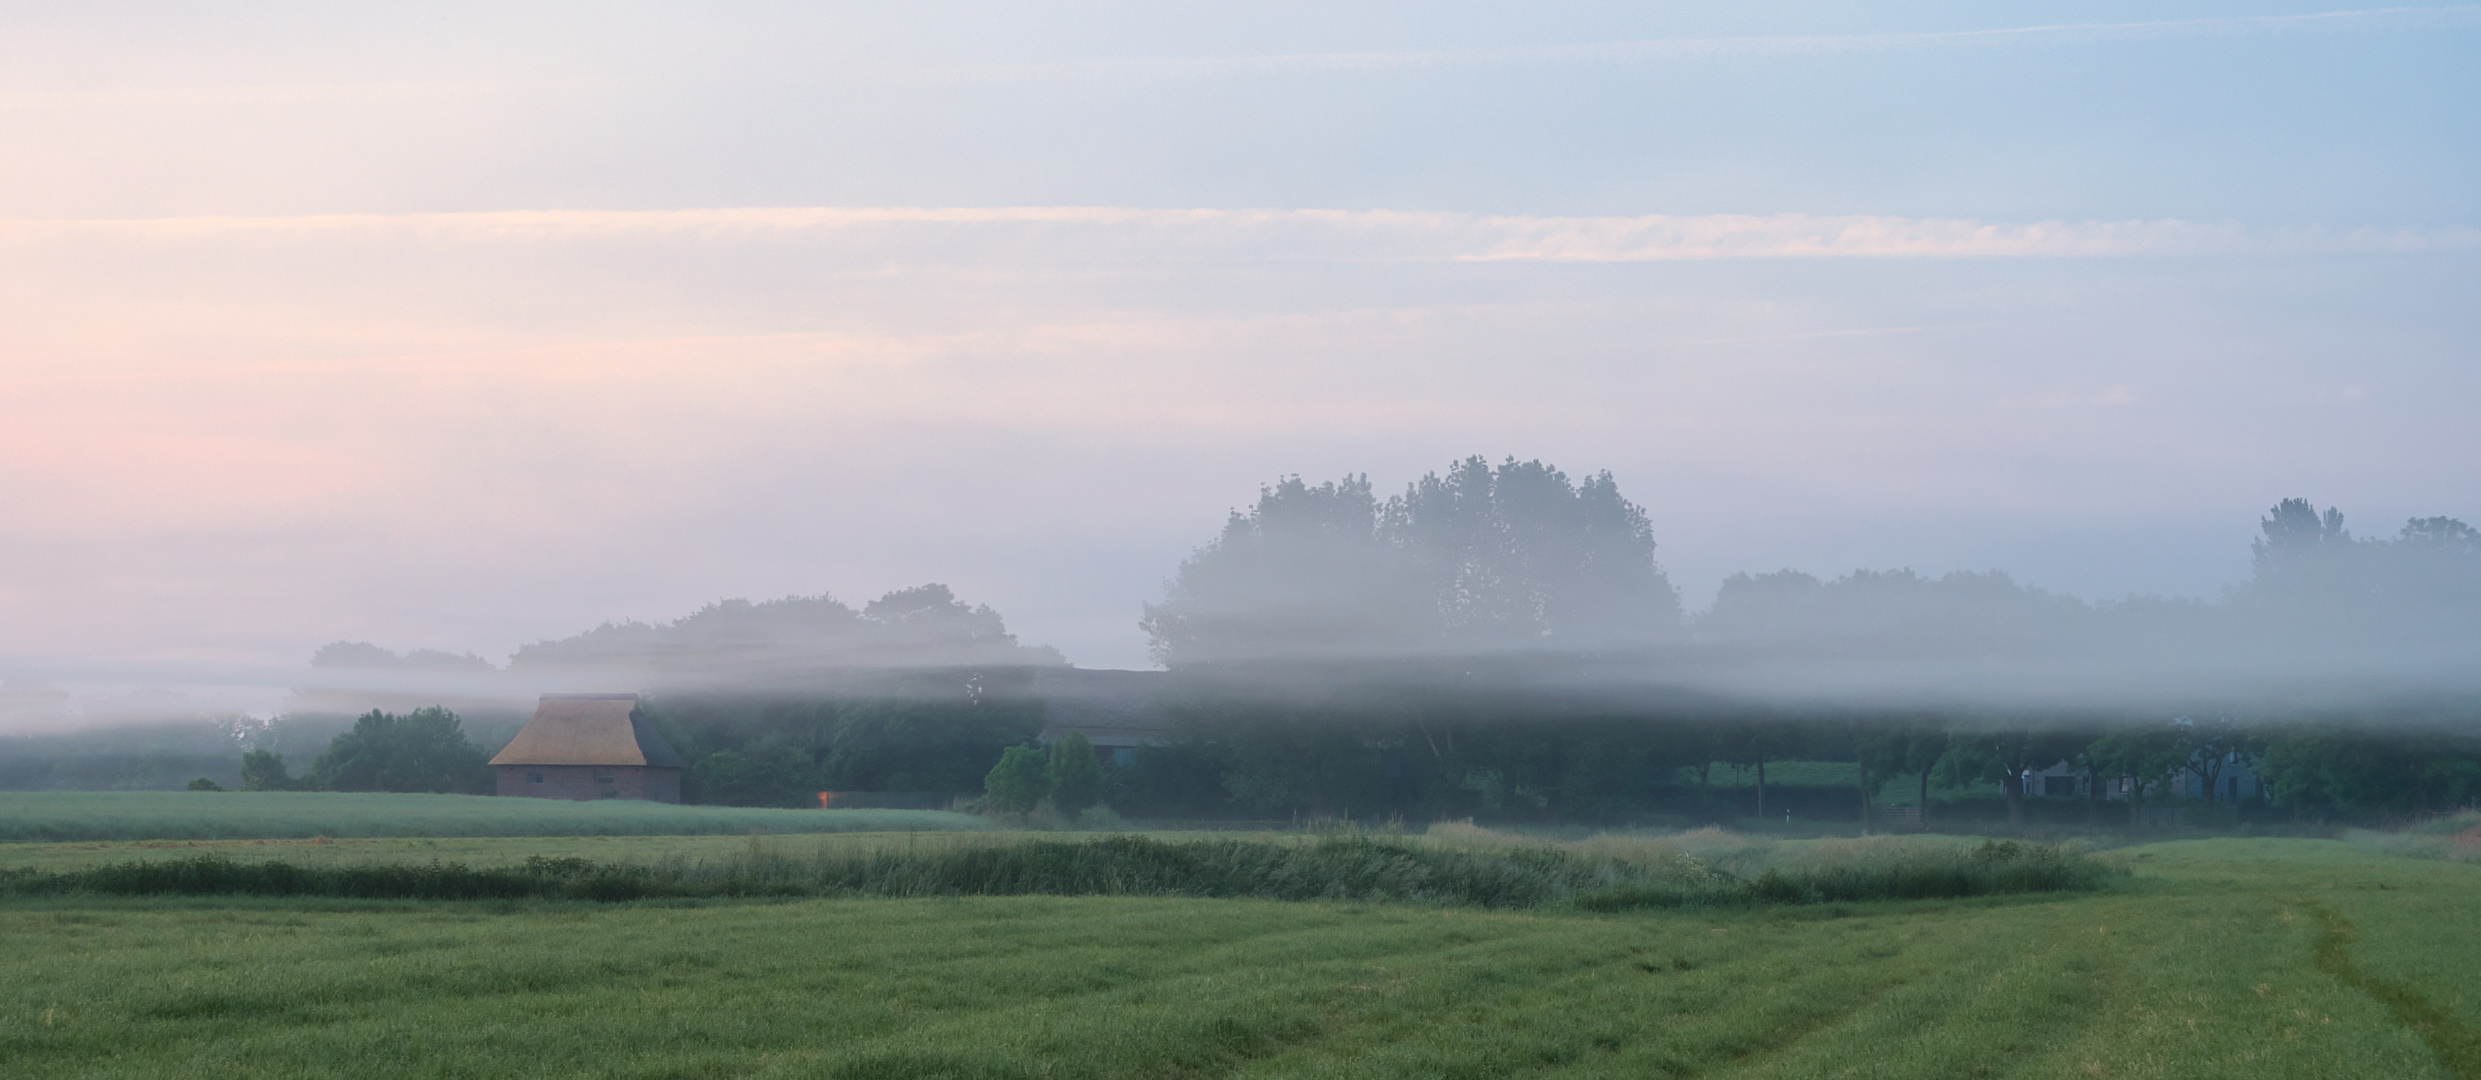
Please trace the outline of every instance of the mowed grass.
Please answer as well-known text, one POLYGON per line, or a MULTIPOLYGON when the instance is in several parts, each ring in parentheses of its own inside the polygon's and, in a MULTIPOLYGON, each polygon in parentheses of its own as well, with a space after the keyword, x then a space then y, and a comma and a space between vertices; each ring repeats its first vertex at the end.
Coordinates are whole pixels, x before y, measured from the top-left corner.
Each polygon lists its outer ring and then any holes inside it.
POLYGON ((1164 1076, 1500 1077, 2443 1077, 2476 1075, 2458 1040, 2481 1024, 2481 1001, 2464 988, 2481 969, 2481 867, 2386 857, 2339 842, 2226 839, 2129 850, 2138 878, 2099 893, 1957 901, 1560 915, 1394 905, 1106 897, 694 903, 453 903, 55 898, 0 903, 0 1071, 15 1076, 1159 1077, 1164 1076))
POLYGON ((976 829, 985 819, 942 811, 765 809, 675 805, 628 800, 572 801, 427 794, 268 792, 0 792, 0 842, 398 837, 454 837, 723 834, 976 829))

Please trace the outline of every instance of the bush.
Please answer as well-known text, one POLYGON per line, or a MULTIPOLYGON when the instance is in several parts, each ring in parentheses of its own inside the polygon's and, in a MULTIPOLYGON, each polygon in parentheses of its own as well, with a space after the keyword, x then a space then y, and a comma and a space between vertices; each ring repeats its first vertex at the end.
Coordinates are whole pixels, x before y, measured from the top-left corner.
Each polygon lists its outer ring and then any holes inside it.
POLYGON ((985 803, 990 810, 1001 813, 1026 814, 1050 793, 1050 767, 1042 752, 1030 746, 1016 746, 1005 749, 1001 758, 984 779, 985 803))
POLYGON ((1093 747, 1083 733, 1071 732, 1050 745, 1048 767, 1051 799, 1055 808, 1072 821, 1099 801, 1105 778, 1093 747))
POLYGON ((193 780, 187 785, 186 790, 192 791, 221 792, 226 790, 222 785, 207 777, 200 777, 193 780))

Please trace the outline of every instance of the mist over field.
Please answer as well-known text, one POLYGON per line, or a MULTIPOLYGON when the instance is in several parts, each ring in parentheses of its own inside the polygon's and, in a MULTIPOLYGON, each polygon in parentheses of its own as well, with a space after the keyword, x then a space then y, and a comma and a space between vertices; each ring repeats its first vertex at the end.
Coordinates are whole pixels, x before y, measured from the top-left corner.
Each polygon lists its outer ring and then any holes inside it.
POLYGON ((2481 191, 2481 4, 2323 5, 2302 0, 1267 0, 1214 6, 1051 0, 435 0, 419 4, 97 0, 0 6, 0 966, 0 1069, 10 1080, 295 1075, 1679 1077, 2481 1077, 2481 191))
MULTIPOLYGON (((1992 571, 1938 574, 1864 569, 1826 578, 1791 569, 1730 575, 1704 609, 1688 609, 1664 567, 1648 515, 1607 472, 1576 479, 1543 462, 1470 458, 1383 497, 1365 477, 1272 483, 1181 563, 1135 622, 1148 635, 1151 659, 1188 685, 1274 700, 1337 703, 1443 693, 1660 717, 1727 717, 1750 708, 1822 713, 1923 710, 2012 717, 2035 724, 2190 710, 2282 720, 2330 709, 2462 726, 2481 691, 2481 532, 2452 517, 2414 518, 2391 536, 2356 537, 2340 510, 2288 499, 2267 510, 2251 545, 2252 575, 2210 598, 2079 601, 1992 571)), ((431 703, 519 716, 535 693, 615 686, 666 696, 1027 694, 1029 672, 1069 666, 1058 648, 1020 641, 999 612, 930 583, 850 606, 830 595, 718 600, 672 620, 616 622, 522 646, 506 658, 340 640, 321 646, 295 676, 286 711, 342 714, 431 703)), ((69 694, 18 687, 19 699, 68 710, 69 694)), ((174 710, 126 721, 186 718, 174 710)))

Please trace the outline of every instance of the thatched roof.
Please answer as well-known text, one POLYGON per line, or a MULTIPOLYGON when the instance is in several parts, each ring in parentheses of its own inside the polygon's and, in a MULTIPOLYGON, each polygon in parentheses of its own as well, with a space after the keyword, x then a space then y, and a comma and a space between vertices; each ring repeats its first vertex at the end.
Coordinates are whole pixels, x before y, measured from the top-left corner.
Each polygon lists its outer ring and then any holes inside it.
POLYGON ((685 767, 686 763, 638 713, 636 694, 544 694, 534 715, 490 764, 497 765, 575 765, 685 767))

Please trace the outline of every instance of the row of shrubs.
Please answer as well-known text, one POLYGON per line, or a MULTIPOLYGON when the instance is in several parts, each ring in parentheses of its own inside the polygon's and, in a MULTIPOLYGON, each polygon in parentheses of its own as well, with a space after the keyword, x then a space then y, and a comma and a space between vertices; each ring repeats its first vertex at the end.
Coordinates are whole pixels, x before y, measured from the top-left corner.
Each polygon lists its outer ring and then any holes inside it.
POLYGON ((1349 834, 1296 843, 1225 839, 1174 842, 1124 835, 1079 842, 1038 840, 825 853, 813 859, 788 858, 759 850, 728 860, 648 865, 534 858, 519 866, 476 869, 463 864, 310 866, 209 857, 118 864, 82 870, 0 872, 0 895, 236 895, 443 900, 552 899, 619 901, 671 897, 762 897, 1151 896, 1361 901, 1513 908, 1565 906, 1591 910, 1961 897, 2098 888, 2119 870, 2086 854, 2047 845, 1995 842, 1976 849, 1915 849, 1870 860, 1772 869, 1748 878, 1686 858, 1645 862, 1542 845, 1472 850, 1349 834))

